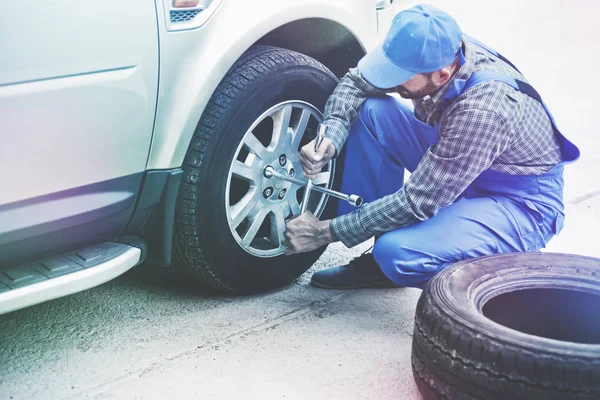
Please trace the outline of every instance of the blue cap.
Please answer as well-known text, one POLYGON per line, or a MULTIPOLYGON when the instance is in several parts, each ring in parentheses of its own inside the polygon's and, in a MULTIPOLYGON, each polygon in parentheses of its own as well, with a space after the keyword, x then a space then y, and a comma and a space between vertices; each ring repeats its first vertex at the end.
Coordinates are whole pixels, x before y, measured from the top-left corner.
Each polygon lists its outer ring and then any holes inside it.
POLYGON ((455 58, 462 41, 462 33, 456 21, 448 14, 434 7, 427 5, 418 5, 400 12, 395 16, 389 31, 384 41, 360 60, 357 67, 364 79, 377 88, 392 88, 400 85, 419 73, 433 72, 451 64, 455 58))

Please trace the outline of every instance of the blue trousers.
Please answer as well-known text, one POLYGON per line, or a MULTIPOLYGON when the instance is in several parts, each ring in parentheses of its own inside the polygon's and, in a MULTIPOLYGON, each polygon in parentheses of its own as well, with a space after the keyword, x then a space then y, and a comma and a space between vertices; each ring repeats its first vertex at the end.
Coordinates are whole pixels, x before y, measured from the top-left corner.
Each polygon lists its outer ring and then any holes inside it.
MULTIPOLYGON (((376 239, 372 255, 386 276, 397 285, 422 288, 438 271, 458 261, 479 256, 510 252, 539 251, 562 226, 562 166, 540 180, 535 176, 519 177, 487 171, 457 201, 443 208, 429 220, 386 233, 376 239), (547 181, 553 195, 549 197, 540 194, 539 190, 547 181), (488 183, 495 188, 481 195, 477 191, 488 183)), ((342 192, 359 194, 367 203, 397 191, 403 186, 404 170, 414 171, 427 149, 438 142, 438 129, 423 123, 414 117, 411 102, 389 96, 369 99, 362 106, 359 118, 351 128, 346 146, 346 157, 342 182, 342 192)), ((347 203, 339 202, 339 215, 354 211, 347 203)))

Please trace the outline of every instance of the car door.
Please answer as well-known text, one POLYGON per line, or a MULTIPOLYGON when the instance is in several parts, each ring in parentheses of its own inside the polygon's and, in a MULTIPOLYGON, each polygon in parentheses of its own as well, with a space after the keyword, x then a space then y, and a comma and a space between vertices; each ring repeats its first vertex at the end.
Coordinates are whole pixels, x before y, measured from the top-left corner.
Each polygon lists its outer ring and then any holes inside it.
POLYGON ((150 0, 114 0, 92 1, 66 0, 21 0, 3 2, 0 9, 0 251, 2 245, 99 219, 129 209, 133 204, 148 157, 155 115, 158 77, 158 35, 155 3, 150 0))

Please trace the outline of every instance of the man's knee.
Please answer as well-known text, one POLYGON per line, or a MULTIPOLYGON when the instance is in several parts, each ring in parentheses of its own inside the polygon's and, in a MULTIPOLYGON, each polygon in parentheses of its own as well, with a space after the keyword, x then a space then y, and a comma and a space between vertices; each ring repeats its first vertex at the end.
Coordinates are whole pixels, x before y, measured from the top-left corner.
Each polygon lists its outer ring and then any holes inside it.
POLYGON ((403 112, 403 108, 407 108, 406 112, 412 113, 412 110, 409 109, 395 98, 391 96, 382 96, 367 98, 360 108, 359 117, 365 126, 372 132, 376 132, 377 122, 378 119, 391 117, 396 113, 403 112))
POLYGON ((391 107, 396 108, 397 104, 394 98, 390 96, 378 96, 367 98, 363 103, 360 109, 360 115, 363 119, 374 113, 378 113, 380 111, 385 111, 391 107))
POLYGON ((447 264, 448 261, 436 255, 434 251, 421 249, 417 247, 412 239, 407 237, 401 229, 383 235, 376 240, 373 251, 373 255, 377 263, 385 275, 396 284, 402 286, 411 286, 420 287, 437 273, 442 268, 447 264))

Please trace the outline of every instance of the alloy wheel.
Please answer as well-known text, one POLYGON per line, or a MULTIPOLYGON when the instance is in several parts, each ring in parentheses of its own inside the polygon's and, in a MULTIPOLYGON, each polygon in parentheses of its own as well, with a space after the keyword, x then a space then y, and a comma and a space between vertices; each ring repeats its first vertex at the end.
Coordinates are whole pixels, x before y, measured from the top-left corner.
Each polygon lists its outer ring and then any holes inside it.
MULTIPOLYGON (((265 167, 272 166, 278 173, 307 181, 302 174, 302 169, 298 154, 300 148, 315 138, 316 129, 322 118, 320 111, 308 103, 299 101, 286 101, 272 107, 261 115, 244 135, 237 149, 228 174, 226 189, 226 214, 230 229, 237 242, 246 252, 259 257, 275 257, 283 254, 285 247, 283 243, 286 220, 299 215, 305 187, 275 177, 267 178, 264 173, 265 167)), ((318 217, 324 210, 328 198, 320 192, 312 191, 309 197, 307 209, 318 217)), ((319 186, 332 188, 336 161, 331 160, 312 183, 319 186)))

